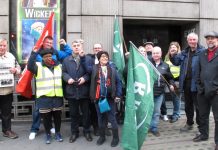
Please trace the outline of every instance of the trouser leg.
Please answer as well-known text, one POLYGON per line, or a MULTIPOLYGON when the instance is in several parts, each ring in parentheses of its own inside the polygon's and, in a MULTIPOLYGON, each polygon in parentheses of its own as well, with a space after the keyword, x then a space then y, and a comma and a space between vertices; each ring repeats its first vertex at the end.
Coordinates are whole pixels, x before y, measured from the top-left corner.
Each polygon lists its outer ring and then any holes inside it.
POLYGON ((1 106, 0 105, 1 109, 2 125, 2 131, 5 132, 11 130, 11 112, 12 108, 13 94, 9 94, 7 95, 2 95, 0 96, 1 106))
POLYGON ((43 123, 46 133, 46 134, 50 134, 50 129, 52 128, 50 128, 52 125, 52 113, 50 112, 46 113, 40 113, 40 114, 43 119, 43 123))
POLYGON ((53 111, 52 113, 54 121, 55 129, 56 133, 59 133, 60 132, 61 124, 61 114, 62 114, 61 110, 56 110, 58 111, 53 111))

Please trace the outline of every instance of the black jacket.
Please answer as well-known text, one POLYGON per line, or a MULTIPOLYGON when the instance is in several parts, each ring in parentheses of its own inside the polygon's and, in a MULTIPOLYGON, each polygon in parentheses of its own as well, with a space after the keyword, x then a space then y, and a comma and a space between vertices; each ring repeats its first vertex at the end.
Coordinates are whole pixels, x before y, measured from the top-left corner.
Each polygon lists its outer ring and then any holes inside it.
MULTIPOLYGON (((167 81, 170 85, 173 85, 174 83, 173 76, 171 72, 170 71, 169 65, 166 63, 162 61, 161 61, 159 65, 156 67, 157 69, 160 73, 167 81)), ((154 96, 158 96, 164 93, 164 89, 166 85, 167 85, 165 80, 161 77, 160 76, 160 80, 155 81, 154 86, 154 96)), ((151 61, 154 66, 155 66, 155 63, 152 59, 151 61)))
POLYGON ((217 48, 214 56, 209 62, 208 60, 208 56, 207 49, 200 53, 198 63, 199 64, 197 68, 197 77, 196 77, 198 93, 200 94, 204 94, 206 96, 204 97, 210 98, 217 94, 218 94, 218 57, 218 48, 217 48))
MULTIPOLYGON (((111 69, 111 84, 109 88, 108 86, 107 97, 113 99, 116 97, 119 97, 119 99, 122 95, 122 83, 117 72, 115 68, 111 67, 108 63, 108 65, 111 69)), ((91 79, 90 92, 90 98, 92 101, 96 101, 96 90, 97 84, 98 68, 99 66, 98 65, 94 65, 92 71, 91 79)))
POLYGON ((65 58, 62 64, 63 79, 65 82, 64 93, 64 97, 67 99, 78 99, 89 98, 89 82, 90 78, 89 74, 85 71, 85 68, 80 64, 78 67, 75 61, 72 56, 68 56, 70 57, 65 58), (68 80, 71 78, 76 81, 81 77, 83 77, 84 78, 86 82, 85 83, 81 85, 76 84, 68 84, 68 80))

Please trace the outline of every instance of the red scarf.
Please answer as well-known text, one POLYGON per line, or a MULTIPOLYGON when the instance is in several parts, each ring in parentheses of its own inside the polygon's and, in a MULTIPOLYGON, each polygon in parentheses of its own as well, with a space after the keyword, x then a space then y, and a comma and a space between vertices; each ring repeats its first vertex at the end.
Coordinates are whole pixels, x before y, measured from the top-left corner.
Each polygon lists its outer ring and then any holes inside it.
POLYGON ((210 61, 214 56, 216 52, 218 47, 214 47, 216 48, 210 49, 208 47, 208 61, 210 61))
MULTIPOLYGON (((96 93, 96 97, 95 95, 97 101, 100 97, 101 87, 101 85, 100 87, 101 83, 101 79, 100 81, 101 78, 99 78, 103 75, 101 75, 102 73, 101 68, 100 64, 98 67, 97 76, 97 82, 96 93)), ((110 67, 107 67, 107 77, 106 86, 109 87, 107 86, 111 85, 111 79, 110 74, 111 70, 110 72, 110 67)))

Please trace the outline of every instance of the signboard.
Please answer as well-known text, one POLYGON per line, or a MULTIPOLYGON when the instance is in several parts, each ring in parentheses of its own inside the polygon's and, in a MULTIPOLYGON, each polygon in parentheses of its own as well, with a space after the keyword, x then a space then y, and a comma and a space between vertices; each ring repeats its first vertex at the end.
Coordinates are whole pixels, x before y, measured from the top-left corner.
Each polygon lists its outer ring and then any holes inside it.
POLYGON ((1 63, 0 66, 0 87, 13 87, 14 85, 14 74, 11 73, 10 70, 11 67, 14 67, 12 63, 1 63))
POLYGON ((26 63, 31 53, 32 49, 38 40, 50 16, 53 11, 55 13, 54 22, 54 33, 53 35, 54 43, 53 47, 58 50, 59 46, 58 42, 60 38, 60 0, 18 0, 17 3, 17 47, 18 61, 21 63, 26 63))

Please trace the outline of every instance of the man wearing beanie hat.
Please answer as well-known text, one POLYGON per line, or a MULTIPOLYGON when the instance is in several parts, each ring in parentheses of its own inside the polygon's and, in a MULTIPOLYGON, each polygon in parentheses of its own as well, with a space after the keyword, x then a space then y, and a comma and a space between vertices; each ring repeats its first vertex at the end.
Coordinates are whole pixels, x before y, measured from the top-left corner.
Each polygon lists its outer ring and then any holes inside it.
POLYGON ((215 135, 214 140, 216 145, 215 150, 218 150, 218 97, 218 83, 217 85, 218 77, 218 71, 217 73, 218 67, 218 33, 214 31, 212 31, 205 34, 206 42, 208 48, 199 55, 199 65, 197 69, 197 75, 196 82, 197 80, 198 98, 199 109, 200 121, 200 125, 199 127, 200 135, 196 136, 193 140, 194 142, 198 142, 208 140, 209 134, 209 119, 211 107, 212 107, 213 117, 214 115, 215 129, 215 135))
POLYGON ((39 52, 39 53, 42 57, 47 54, 53 54, 53 50, 49 49, 44 49, 44 50, 39 52))
POLYGON ((62 73, 61 66, 58 62, 54 62, 52 58, 53 52, 53 50, 49 49, 45 49, 39 53, 42 57, 42 62, 38 62, 37 63, 36 58, 39 52, 35 47, 32 52, 30 57, 28 61, 27 69, 34 74, 34 75, 36 82, 36 100, 37 106, 39 109, 40 116, 42 117, 45 130, 46 134, 46 139, 45 143, 50 145, 52 139, 51 134, 52 123, 52 119, 53 117, 55 128, 55 137, 56 141, 60 142, 64 141, 60 133, 61 121, 61 109, 63 105, 63 99, 62 78, 62 73))

